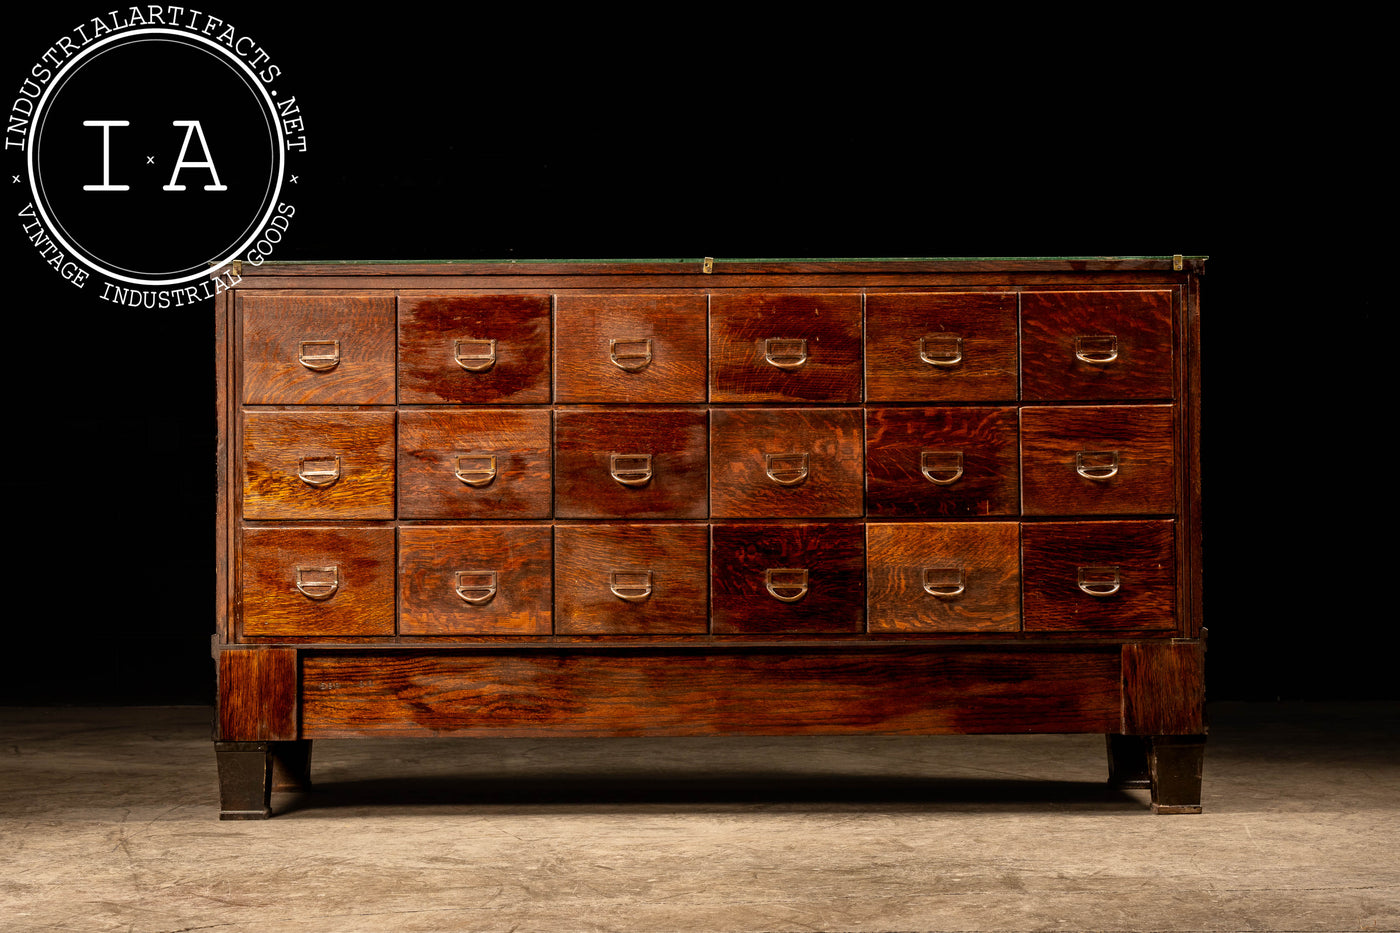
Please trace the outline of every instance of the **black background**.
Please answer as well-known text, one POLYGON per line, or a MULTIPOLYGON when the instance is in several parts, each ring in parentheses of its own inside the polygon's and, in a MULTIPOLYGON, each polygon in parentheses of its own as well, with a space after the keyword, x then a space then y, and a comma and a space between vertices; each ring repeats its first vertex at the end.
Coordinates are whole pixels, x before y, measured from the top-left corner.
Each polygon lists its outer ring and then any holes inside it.
MULTIPOLYGON (((1397 612, 1391 605, 1390 426, 1379 400, 1394 341, 1381 312, 1394 252, 1383 204, 1379 67, 1361 41, 1332 56, 1332 25, 1288 37, 1267 26, 1231 27, 1161 9, 1111 20, 1064 11, 958 19, 937 8, 916 17, 759 19, 754 8, 695 7, 679 14, 557 13, 531 7, 451 13, 407 3, 378 8, 370 19, 245 4, 212 11, 267 48, 306 115, 309 150, 298 183, 283 192, 298 214, 275 259, 1210 255, 1203 284, 1205 600, 1212 699, 1396 697, 1397 612)), ((212 699, 215 437, 211 307, 126 311, 62 282, 24 238, 12 213, 3 249, 9 323, 8 568, 0 702, 204 703, 212 699)), ((42 50, 92 12, 31 10, 5 30, 0 85, 13 94, 42 50)), ((15 212, 23 204, 12 158, 5 174, 15 212)))

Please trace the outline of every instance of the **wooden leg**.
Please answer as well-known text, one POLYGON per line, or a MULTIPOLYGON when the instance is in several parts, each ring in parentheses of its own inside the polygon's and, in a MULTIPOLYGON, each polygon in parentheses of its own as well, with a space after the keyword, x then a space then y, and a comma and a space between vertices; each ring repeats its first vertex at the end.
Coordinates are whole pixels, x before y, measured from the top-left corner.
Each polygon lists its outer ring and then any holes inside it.
POLYGON ((1158 814, 1201 813, 1202 770, 1206 735, 1159 735, 1151 737, 1150 769, 1152 810, 1158 814))
POLYGON ((296 791, 305 791, 311 788, 310 766, 311 762, 312 742, 308 740, 270 742, 272 761, 272 790, 277 792, 296 791))
POLYGON ((1143 736, 1108 734, 1106 738, 1109 768, 1108 782, 1111 786, 1125 788, 1149 788, 1151 784, 1149 772, 1150 738, 1143 736))
POLYGON ((229 742, 215 741, 215 749, 219 776, 221 820, 237 820, 268 819, 271 814, 270 800, 272 767, 271 742, 229 742))

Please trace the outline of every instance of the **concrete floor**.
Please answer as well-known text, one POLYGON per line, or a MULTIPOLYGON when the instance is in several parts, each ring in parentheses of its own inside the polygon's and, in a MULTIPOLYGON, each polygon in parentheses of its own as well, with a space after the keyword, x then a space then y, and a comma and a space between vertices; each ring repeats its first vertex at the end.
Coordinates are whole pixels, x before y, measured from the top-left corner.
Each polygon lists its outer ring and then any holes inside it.
POLYGON ((317 742, 312 765, 317 791, 274 798, 275 819, 264 822, 219 822, 208 709, 0 709, 0 929, 7 931, 594 931, 1325 931, 1400 930, 1400 704, 1234 705, 1213 705, 1202 816, 1152 816, 1144 792, 1107 790, 1103 739, 1097 736, 769 739, 317 742))

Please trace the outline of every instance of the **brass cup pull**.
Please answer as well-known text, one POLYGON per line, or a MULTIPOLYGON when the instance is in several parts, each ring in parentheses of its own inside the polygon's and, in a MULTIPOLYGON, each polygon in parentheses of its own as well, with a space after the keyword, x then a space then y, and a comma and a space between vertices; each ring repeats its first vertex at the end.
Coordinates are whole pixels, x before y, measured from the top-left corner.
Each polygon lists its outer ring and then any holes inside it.
POLYGON ((939 485, 948 485, 957 481, 964 473, 963 451, 934 451, 926 450, 921 452, 920 459, 921 472, 929 482, 939 485))
POLYGON ((1075 462, 1076 472, 1083 478, 1099 481, 1110 479, 1118 473, 1119 467, 1118 451, 1080 451, 1076 453, 1075 462))
POLYGON ((1075 354, 1078 359, 1086 363, 1100 365, 1110 363, 1116 360, 1118 356, 1118 344, 1116 335, 1080 335, 1075 337, 1075 354))
POLYGON ((308 485, 315 487, 325 487, 334 483, 340 478, 341 472, 340 457, 304 457, 300 459, 297 474, 298 478, 308 485))
POLYGON ((938 597, 954 597, 962 594, 966 588, 965 573, 963 567, 925 567, 922 573, 924 590, 931 595, 938 597))
POLYGON ((629 372, 636 372, 646 369, 652 361, 652 338, 622 339, 614 338, 609 341, 611 362, 622 370, 629 372))
POLYGON ((648 570, 612 570, 609 576, 609 582, 611 593, 621 599, 634 602, 646 600, 653 592, 652 571, 648 570))
POLYGON ((455 572, 455 591, 460 598, 472 605, 480 605, 488 602, 497 594, 497 571, 479 570, 464 570, 455 572))
POLYGON ((764 342, 764 360, 779 369, 792 370, 801 367, 808 359, 807 342, 805 338, 767 338, 764 342))
POLYGON ((612 453, 610 459, 610 473, 613 479, 624 485, 635 486, 646 485, 653 477, 651 454, 624 454, 612 453))
POLYGON ((1118 566, 1080 566, 1078 570, 1078 587, 1082 592, 1095 597, 1104 597, 1111 596, 1118 592, 1121 586, 1121 578, 1118 566))
POLYGON ((781 485, 792 486, 803 483, 809 477, 809 457, 807 453, 765 454, 766 474, 771 481, 781 485))
POLYGON ((785 602, 794 602, 804 597, 808 591, 808 570, 800 568, 768 568, 765 572, 765 583, 768 593, 775 599, 785 602))
POLYGON ((313 371, 327 371, 335 368, 340 361, 340 344, 338 340, 303 340, 299 346, 298 361, 304 367, 313 371))
POLYGON ((338 566, 319 567, 297 566, 295 570, 295 583, 297 590, 310 599, 318 601, 328 599, 336 593, 339 585, 338 566))
POLYGON ((492 339, 464 339, 454 341, 453 355, 455 362, 465 370, 472 372, 483 372, 491 369, 496 361, 496 341, 492 339))
POLYGON ((482 487, 491 483, 497 475, 497 458, 493 455, 469 455, 457 457, 454 472, 455 477, 466 485, 474 487, 482 487))
POLYGON ((937 367, 954 367, 963 361, 962 337, 952 335, 930 335, 920 338, 919 357, 924 363, 937 367))

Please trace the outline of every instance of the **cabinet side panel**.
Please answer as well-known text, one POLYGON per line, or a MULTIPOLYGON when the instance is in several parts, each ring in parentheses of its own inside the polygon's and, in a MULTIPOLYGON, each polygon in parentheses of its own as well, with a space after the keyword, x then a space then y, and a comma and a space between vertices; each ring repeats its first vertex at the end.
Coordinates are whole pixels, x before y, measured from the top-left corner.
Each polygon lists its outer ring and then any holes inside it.
POLYGON ((1202 637, 1203 613, 1201 441, 1201 363, 1200 278, 1191 276, 1185 298, 1185 324, 1182 329, 1187 345, 1183 354, 1187 361, 1186 384, 1186 403, 1184 407, 1186 442, 1184 446, 1184 475, 1185 503, 1181 513, 1185 529, 1184 572, 1179 575, 1188 591, 1185 607, 1185 630, 1190 637, 1202 637))
POLYGON ((229 530, 232 526, 230 513, 229 437, 230 413, 229 406, 233 376, 231 370, 232 359, 229 349, 230 322, 234 303, 234 291, 221 292, 214 302, 214 336, 216 440, 216 529, 215 556, 216 590, 215 622, 217 640, 222 643, 229 640, 228 610, 230 595, 229 569, 231 562, 229 530))

